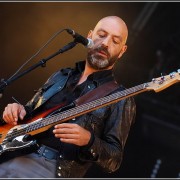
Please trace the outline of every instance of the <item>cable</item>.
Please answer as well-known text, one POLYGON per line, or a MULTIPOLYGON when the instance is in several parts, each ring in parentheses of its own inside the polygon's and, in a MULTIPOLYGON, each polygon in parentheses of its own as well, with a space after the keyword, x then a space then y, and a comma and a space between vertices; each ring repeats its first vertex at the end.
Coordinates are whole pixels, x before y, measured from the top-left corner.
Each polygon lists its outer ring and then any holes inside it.
POLYGON ((9 80, 15 76, 17 74, 18 74, 19 71, 28 63, 40 53, 53 39, 58 35, 64 31, 68 29, 63 29, 59 31, 54 34, 41 48, 32 56, 23 64, 22 64, 18 70, 9 78, 9 80))

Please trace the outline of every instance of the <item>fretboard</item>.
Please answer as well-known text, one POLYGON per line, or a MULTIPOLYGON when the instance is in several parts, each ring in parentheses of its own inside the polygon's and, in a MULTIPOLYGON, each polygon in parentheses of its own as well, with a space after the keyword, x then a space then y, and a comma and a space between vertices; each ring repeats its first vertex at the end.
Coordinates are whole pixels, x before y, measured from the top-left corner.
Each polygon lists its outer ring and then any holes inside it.
POLYGON ((128 97, 130 97, 145 91, 147 91, 146 87, 149 85, 147 83, 143 83, 134 87, 120 91, 96 100, 77 106, 62 112, 60 112, 54 115, 39 119, 23 126, 17 130, 16 130, 11 133, 7 135, 7 138, 13 138, 36 130, 41 129, 46 126, 52 126, 56 124, 61 123, 74 118, 76 117, 100 108, 119 101, 128 97))
POLYGON ((94 110, 116 102, 126 98, 127 97, 134 96, 132 95, 138 94, 146 89, 147 85, 146 83, 139 85, 122 91, 114 93, 105 97, 98 99, 70 109, 51 116, 46 118, 44 118, 36 122, 36 121, 33 122, 28 124, 28 125, 26 128, 26 133, 43 127, 51 124, 55 124, 67 121, 68 120, 74 118, 78 116, 94 110))

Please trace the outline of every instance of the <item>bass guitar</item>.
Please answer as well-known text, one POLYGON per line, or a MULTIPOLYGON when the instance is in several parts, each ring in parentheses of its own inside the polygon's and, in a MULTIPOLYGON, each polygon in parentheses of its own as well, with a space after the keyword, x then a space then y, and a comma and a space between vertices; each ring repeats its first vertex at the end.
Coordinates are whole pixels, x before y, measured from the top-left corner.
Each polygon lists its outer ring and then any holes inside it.
POLYGON ((32 136, 45 131, 51 127, 57 124, 67 121, 76 117, 92 111, 110 104, 115 103, 121 100, 141 93, 147 91, 154 90, 155 92, 159 92, 180 81, 180 68, 177 72, 173 72, 168 75, 157 78, 153 78, 151 82, 141 84, 131 88, 118 92, 112 94, 92 101, 69 109, 55 114, 52 113, 57 109, 53 108, 27 121, 26 120, 26 124, 21 124, 14 126, 7 124, 0 126, 0 155, 7 151, 13 151, 19 149, 25 148, 35 144, 35 140, 28 140, 27 136, 32 136))

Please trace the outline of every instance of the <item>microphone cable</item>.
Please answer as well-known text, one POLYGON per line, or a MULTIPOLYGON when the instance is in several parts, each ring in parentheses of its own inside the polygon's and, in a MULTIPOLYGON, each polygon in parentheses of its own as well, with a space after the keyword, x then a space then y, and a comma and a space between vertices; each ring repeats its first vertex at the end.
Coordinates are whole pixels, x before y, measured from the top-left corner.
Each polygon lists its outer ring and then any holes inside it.
POLYGON ((53 35, 39 50, 33 55, 23 64, 22 64, 18 70, 9 78, 9 80, 19 73, 22 68, 26 65, 34 58, 49 44, 55 37, 64 31, 68 29, 62 29, 60 30, 53 35))

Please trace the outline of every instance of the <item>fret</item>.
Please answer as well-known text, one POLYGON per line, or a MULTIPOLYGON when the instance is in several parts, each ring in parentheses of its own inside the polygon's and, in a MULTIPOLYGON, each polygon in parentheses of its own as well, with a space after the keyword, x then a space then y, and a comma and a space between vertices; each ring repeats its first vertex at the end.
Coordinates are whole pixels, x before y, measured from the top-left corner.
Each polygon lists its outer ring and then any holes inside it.
MULTIPOLYGON (((180 70, 176 71, 178 72, 169 73, 171 74, 165 76, 153 79, 152 80, 151 82, 141 84, 131 88, 120 91, 104 97, 76 107, 69 109, 68 110, 56 113, 57 114, 46 116, 48 117, 38 119, 33 122, 26 124, 22 125, 18 125, 12 128, 7 131, 6 128, 2 127, 1 131, 4 137, 6 134, 5 139, 1 141, 3 144, 8 143, 13 139, 19 136, 24 135, 27 133, 30 133, 30 135, 32 131, 35 135, 36 134, 40 132, 33 132, 39 129, 47 127, 51 125, 59 123, 64 122, 71 119, 83 114, 88 113, 94 110, 105 106, 116 102, 131 96, 136 95, 145 91, 155 90, 153 91, 158 92, 159 92, 180 81, 180 70)), ((53 111, 52 109, 51 114, 53 111)))
POLYGON ((80 114, 88 111, 88 112, 92 110, 102 106, 102 107, 109 103, 113 103, 113 101, 114 101, 132 94, 133 96, 133 94, 146 88, 146 84, 142 84, 137 86, 117 92, 107 96, 93 101, 70 109, 63 112, 58 113, 49 117, 42 118, 37 120, 34 122, 30 123, 25 127, 23 129, 23 127, 10 135, 7 135, 7 138, 11 138, 24 134, 26 131, 26 133, 37 130, 46 126, 60 122, 63 120, 68 120, 75 116, 75 117, 80 114))

